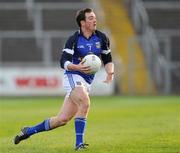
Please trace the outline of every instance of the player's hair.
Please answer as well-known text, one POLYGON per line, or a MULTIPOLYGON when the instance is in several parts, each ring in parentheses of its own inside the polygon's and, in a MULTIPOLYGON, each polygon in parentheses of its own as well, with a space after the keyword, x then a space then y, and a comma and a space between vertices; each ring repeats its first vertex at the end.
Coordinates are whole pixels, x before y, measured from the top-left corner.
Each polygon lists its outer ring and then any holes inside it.
POLYGON ((81 23, 80 23, 83 19, 85 22, 85 13, 89 13, 93 12, 93 9, 89 8, 84 8, 86 9, 80 10, 78 11, 76 15, 76 21, 79 27, 81 27, 81 23))

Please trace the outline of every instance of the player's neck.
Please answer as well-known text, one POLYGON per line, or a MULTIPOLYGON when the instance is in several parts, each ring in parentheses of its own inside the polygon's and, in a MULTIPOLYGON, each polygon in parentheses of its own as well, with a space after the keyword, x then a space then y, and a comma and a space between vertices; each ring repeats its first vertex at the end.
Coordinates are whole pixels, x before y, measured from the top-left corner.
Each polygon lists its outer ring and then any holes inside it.
POLYGON ((83 33, 84 37, 86 37, 88 40, 89 36, 90 38, 93 33, 93 31, 87 29, 81 28, 81 32, 83 33))

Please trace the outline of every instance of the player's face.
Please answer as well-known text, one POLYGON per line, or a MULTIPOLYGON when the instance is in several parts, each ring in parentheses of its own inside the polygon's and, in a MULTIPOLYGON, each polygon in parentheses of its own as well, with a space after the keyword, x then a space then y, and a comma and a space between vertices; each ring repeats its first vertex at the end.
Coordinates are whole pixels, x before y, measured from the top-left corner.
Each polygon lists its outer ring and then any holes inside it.
POLYGON ((85 16, 86 16, 85 23, 85 27, 87 30, 94 31, 96 30, 96 25, 97 21, 96 20, 96 16, 94 12, 90 12, 92 13, 86 13, 85 16))

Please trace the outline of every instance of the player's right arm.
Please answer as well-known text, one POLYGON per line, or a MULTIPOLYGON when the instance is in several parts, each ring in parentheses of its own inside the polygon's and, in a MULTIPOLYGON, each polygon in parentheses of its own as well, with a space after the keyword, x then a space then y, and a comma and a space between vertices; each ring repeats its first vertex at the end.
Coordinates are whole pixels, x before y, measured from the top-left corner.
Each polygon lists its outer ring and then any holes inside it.
POLYGON ((87 74, 91 72, 90 68, 88 67, 90 66, 85 66, 83 65, 83 61, 82 61, 78 64, 69 63, 67 66, 67 70, 74 71, 79 71, 87 74))
POLYGON ((91 71, 89 67, 83 65, 83 61, 78 64, 73 64, 72 61, 74 53, 74 36, 70 36, 66 43, 65 42, 65 47, 64 47, 62 55, 60 60, 60 64, 61 68, 62 68, 69 71, 79 71, 85 73, 89 73, 91 71))

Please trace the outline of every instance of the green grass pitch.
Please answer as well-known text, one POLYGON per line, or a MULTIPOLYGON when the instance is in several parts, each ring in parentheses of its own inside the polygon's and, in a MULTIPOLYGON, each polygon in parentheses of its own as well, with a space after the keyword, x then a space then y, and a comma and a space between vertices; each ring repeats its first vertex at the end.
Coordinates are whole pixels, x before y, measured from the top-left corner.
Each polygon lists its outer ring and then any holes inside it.
MULTIPOLYGON (((90 144, 89 149, 81 152, 92 153, 180 153, 180 97, 176 96, 170 96, 144 97, 146 96, 132 97, 117 96, 111 97, 91 97, 91 109, 89 115, 85 138, 86 142, 90 144)), ((33 125, 38 123, 51 116, 55 116, 58 112, 63 100, 61 97, 51 98, 18 98, 14 99, 10 98, 6 98, 0 100, 0 153, 74 153, 74 145, 75 140, 74 127, 73 119, 68 125, 48 132, 43 132, 33 136, 25 141, 21 142, 18 146, 13 144, 13 138, 19 131, 20 127, 27 125, 33 125)))

